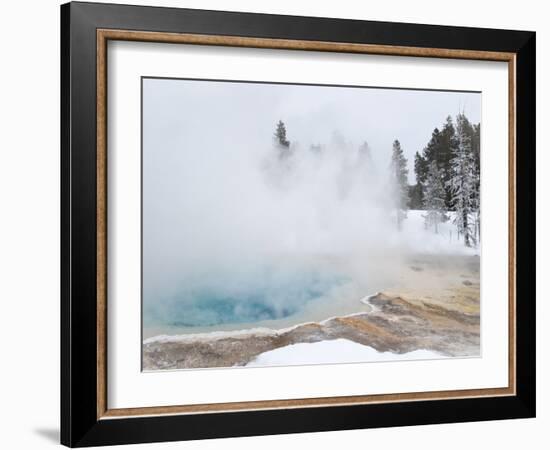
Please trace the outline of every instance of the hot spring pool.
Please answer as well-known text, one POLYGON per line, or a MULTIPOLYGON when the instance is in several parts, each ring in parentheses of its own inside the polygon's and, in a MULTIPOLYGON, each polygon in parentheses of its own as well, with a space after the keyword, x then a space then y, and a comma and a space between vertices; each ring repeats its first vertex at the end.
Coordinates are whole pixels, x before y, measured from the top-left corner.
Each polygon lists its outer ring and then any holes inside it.
POLYGON ((160 334, 179 334, 234 330, 259 327, 280 328, 309 321, 320 321, 332 316, 356 312, 364 308, 358 300, 371 292, 345 275, 315 271, 311 272, 276 274, 269 272, 256 273, 251 277, 221 276, 188 285, 171 295, 151 292, 143 297, 143 337, 146 338, 160 334))

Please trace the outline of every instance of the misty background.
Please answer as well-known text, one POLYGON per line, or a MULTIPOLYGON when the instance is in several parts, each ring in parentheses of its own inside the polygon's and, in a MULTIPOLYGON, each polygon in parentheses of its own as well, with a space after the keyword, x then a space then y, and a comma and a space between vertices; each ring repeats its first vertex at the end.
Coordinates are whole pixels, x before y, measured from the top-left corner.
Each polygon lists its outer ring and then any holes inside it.
POLYGON ((258 143, 271 138, 277 120, 283 120, 287 127, 290 140, 305 145, 328 142, 336 131, 357 146, 366 140, 371 148, 373 158, 377 166, 387 166, 393 140, 399 139, 409 163, 409 183, 415 183, 412 167, 415 151, 421 151, 428 141, 434 128, 441 127, 446 117, 464 113, 473 124, 481 122, 481 94, 472 92, 455 92, 357 87, 340 87, 237 82, 143 78, 143 123, 147 127, 144 145, 154 145, 157 152, 168 152, 170 148, 181 151, 181 145, 197 145, 218 140, 242 139, 246 128, 246 138, 258 143))
POLYGON ((441 126, 447 116, 463 113, 473 122, 480 123, 481 94, 473 93, 184 80, 144 78, 143 83, 143 304, 144 326, 169 325, 182 328, 277 319, 294 314, 305 304, 321 297, 331 304, 344 296, 353 300, 376 291, 396 276, 402 258, 418 245, 414 236, 396 230, 390 209, 389 187, 386 179, 394 139, 398 138, 408 163, 410 184, 414 183, 413 156, 424 148, 435 128, 441 126), (281 163, 274 142, 275 126, 282 119, 293 154, 292 161, 281 163), (368 142, 368 154, 359 150, 368 142))

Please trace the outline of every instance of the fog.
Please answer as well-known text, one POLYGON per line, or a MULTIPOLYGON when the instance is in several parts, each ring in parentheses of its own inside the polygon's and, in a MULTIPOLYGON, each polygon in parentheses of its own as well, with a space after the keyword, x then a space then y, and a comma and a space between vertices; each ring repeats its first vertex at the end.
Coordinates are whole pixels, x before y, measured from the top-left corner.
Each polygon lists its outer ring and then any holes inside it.
POLYGON ((272 319, 294 314, 301 305, 323 296, 337 302, 345 287, 347 295, 366 295, 394 277, 415 236, 407 236, 397 230, 389 191, 388 170, 393 140, 399 139, 409 161, 409 181, 414 182, 412 156, 427 143, 434 128, 441 126, 446 116, 462 111, 475 123, 480 121, 480 94, 400 90, 147 79, 143 80, 143 287, 145 323, 168 322, 185 326, 272 319), (282 159, 274 140, 275 125, 280 119, 285 123, 292 156, 282 159))

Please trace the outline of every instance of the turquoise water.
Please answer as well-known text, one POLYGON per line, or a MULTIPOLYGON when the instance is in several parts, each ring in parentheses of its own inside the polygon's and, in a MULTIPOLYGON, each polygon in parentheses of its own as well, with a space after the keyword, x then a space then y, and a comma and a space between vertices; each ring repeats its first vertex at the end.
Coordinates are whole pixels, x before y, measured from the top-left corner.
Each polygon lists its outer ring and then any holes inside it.
MULTIPOLYGON (((255 273, 244 281, 240 276, 223 275, 212 279, 195 282, 183 287, 171 296, 164 296, 160 293, 151 293, 144 298, 143 311, 143 325, 147 329, 162 331, 168 334, 179 332, 200 332, 207 328, 216 329, 239 328, 238 324, 250 326, 298 316, 306 309, 315 308, 315 302, 321 302, 328 294, 346 283, 345 277, 312 271, 298 274, 288 274, 274 276, 268 272, 255 273)), ((147 335, 156 333, 146 331, 147 335)))

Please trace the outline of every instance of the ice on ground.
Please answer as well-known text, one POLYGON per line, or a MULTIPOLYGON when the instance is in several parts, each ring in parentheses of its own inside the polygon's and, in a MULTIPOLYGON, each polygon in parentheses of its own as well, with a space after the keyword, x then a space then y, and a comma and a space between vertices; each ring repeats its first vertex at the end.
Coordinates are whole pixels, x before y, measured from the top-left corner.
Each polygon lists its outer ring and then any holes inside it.
POLYGON ((321 364, 348 363, 413 360, 438 359, 445 358, 445 356, 433 351, 425 350, 417 350, 407 353, 400 354, 389 352, 379 352, 373 348, 345 339, 336 339, 310 343, 302 343, 294 344, 268 351, 259 355, 245 366, 248 367, 321 364))

